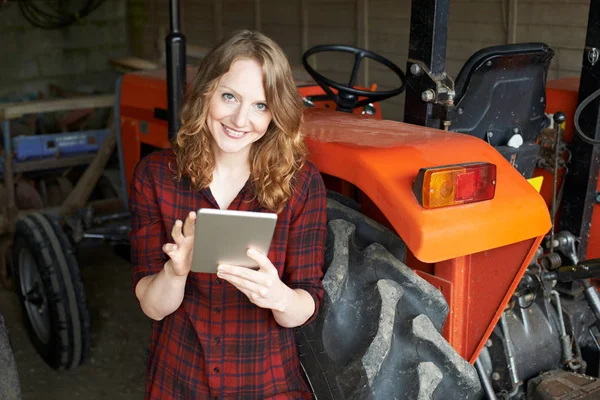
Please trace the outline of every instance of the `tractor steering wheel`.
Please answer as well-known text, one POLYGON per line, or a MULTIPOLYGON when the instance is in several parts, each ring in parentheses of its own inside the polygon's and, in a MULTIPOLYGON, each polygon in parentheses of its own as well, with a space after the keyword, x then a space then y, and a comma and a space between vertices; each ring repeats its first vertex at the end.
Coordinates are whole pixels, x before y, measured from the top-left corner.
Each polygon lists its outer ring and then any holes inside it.
POLYGON ((303 58, 303 66, 313 78, 324 90, 337 105, 337 110, 348 112, 352 112, 352 109, 371 103, 383 100, 399 94, 403 92, 405 88, 405 75, 401 69, 392 62, 386 58, 370 51, 355 47, 344 45, 320 45, 311 48, 304 53, 303 58), (350 79, 347 85, 341 84, 325 77, 313 69, 308 62, 308 58, 313 54, 330 51, 347 52, 355 55, 355 60, 350 79), (401 86, 392 90, 380 91, 375 91, 363 90, 354 88, 361 61, 366 57, 372 59, 384 65, 393 71, 400 79, 402 83, 401 86), (334 93, 331 88, 337 89, 338 93, 334 93), (358 97, 366 97, 359 102, 358 97))

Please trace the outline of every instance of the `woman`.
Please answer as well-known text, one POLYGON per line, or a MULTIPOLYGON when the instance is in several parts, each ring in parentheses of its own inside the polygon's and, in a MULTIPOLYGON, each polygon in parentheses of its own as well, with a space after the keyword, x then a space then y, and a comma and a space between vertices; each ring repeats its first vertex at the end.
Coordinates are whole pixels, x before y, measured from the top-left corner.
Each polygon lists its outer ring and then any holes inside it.
POLYGON ((203 59, 182 112, 182 125, 172 149, 151 154, 139 162, 133 179, 130 202, 133 219, 131 238, 134 288, 142 309, 153 320, 152 341, 147 374, 147 399, 308 399, 312 396, 301 372, 292 328, 308 323, 314 318, 323 295, 321 280, 326 229, 326 202, 324 185, 316 168, 305 159, 307 151, 300 130, 303 106, 284 53, 273 41, 258 32, 241 31, 226 37, 203 59), (260 265, 258 270, 226 265, 219 266, 217 274, 190 273, 195 216, 194 210, 205 207, 249 211, 277 212, 278 220, 269 254, 262 254, 249 250, 248 255, 260 265))

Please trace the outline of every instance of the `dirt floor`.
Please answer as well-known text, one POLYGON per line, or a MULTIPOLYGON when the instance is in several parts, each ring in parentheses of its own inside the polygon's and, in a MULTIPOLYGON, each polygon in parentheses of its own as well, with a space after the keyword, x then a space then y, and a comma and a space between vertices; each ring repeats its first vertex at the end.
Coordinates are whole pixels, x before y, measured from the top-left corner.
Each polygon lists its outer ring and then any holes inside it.
POLYGON ((21 312, 16 294, 8 291, 0 286, 0 311, 4 316, 9 329, 21 382, 23 400, 66 400, 75 399, 98 400, 103 399, 118 400, 125 399, 130 400, 143 398, 145 368, 145 356, 150 333, 150 321, 140 310, 131 288, 131 264, 114 254, 111 247, 100 245, 79 250, 78 256, 85 286, 91 320, 92 340, 91 354, 86 364, 72 371, 57 372, 48 367, 37 354, 30 342, 22 320, 21 312))

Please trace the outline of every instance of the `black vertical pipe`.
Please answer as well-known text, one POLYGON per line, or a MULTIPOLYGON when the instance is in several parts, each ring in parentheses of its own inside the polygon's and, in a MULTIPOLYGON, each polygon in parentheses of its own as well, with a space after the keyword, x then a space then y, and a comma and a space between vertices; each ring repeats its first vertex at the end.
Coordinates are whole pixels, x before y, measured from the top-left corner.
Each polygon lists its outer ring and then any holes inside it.
MULTIPOLYGON (((570 147, 573 156, 565 183, 560 228, 571 232, 580 239, 577 255, 580 260, 584 260, 587 253, 592 217, 594 210, 599 198, 597 189, 600 164, 600 146, 585 143, 575 132, 570 147)), ((583 51, 583 55, 578 102, 579 104, 600 88, 600 22, 600 1, 596 0, 590 2, 590 6, 585 47, 583 51)), ((582 132, 589 137, 600 140, 600 116, 599 112, 600 100, 596 99, 587 106, 581 113, 579 121, 582 132)))
POLYGON ((411 68, 414 62, 419 61, 434 75, 441 76, 445 71, 448 20, 449 16, 449 0, 412 0, 410 27, 409 50, 407 66, 405 110, 404 117, 404 122, 425 126, 439 127, 439 121, 434 121, 432 116, 433 108, 432 103, 423 101, 421 96, 426 89, 435 89, 430 79, 425 79, 424 73, 418 67, 415 71, 411 68))
POLYGON ((180 30, 180 23, 179 0, 170 0, 169 6, 170 10, 170 32, 165 40, 166 44, 167 82, 168 124, 168 135, 169 139, 173 139, 177 134, 181 125, 179 114, 184 100, 184 89, 186 86, 186 44, 185 37, 180 30))

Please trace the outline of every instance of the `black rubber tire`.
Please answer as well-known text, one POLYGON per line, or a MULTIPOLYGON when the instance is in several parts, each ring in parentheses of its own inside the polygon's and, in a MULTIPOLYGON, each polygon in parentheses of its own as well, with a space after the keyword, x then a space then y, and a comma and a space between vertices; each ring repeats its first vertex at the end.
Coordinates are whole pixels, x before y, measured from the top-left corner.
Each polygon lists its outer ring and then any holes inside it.
POLYGON ((21 400, 21 393, 20 382, 16 364, 9 338, 9 333, 4 321, 3 317, 0 313, 0 399, 5 400, 21 400))
POLYGON ((448 312, 448 305, 441 293, 404 264, 406 256, 406 246, 398 236, 383 226, 334 200, 328 199, 328 231, 324 279, 325 295, 317 318, 311 323, 297 330, 298 347, 303 368, 317 400, 426 399, 473 399, 481 397, 481 387, 475 367, 459 356, 440 333, 448 312))
POLYGON ((90 322, 85 293, 75 253, 66 235, 55 220, 51 217, 41 213, 32 213, 17 222, 13 248, 14 272, 15 286, 19 295, 25 321, 30 338, 38 352, 48 365, 57 370, 73 369, 86 361, 89 353, 90 343, 90 322), (33 258, 42 283, 41 285, 46 298, 50 321, 49 340, 44 341, 36 333, 26 307, 26 297, 21 284, 21 268, 19 255, 25 251, 30 253, 33 258))

